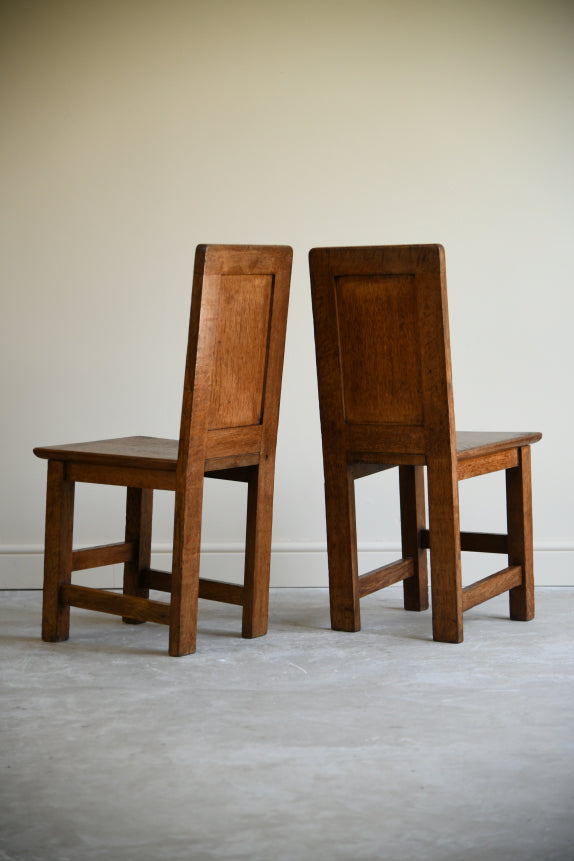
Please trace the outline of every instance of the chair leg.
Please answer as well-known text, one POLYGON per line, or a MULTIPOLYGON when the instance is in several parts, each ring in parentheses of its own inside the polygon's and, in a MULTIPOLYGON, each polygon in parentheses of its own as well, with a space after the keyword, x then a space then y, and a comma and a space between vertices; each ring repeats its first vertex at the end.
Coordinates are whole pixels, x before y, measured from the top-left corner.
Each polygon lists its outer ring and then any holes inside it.
POLYGON ((458 494, 458 481, 449 462, 431 462, 428 466, 428 481, 431 578, 433 633, 434 641, 456 643, 463 641, 463 623, 460 530, 458 494))
POLYGON ((418 466, 399 466, 399 479, 401 520, 402 554, 403 558, 409 557, 413 559, 414 575, 403 582, 404 600, 405 610, 420 611, 429 609, 428 588, 427 553, 420 545, 420 530, 426 528, 424 474, 424 467, 418 466))
POLYGON ((200 562, 202 510, 203 498, 203 462, 202 472, 189 481, 194 493, 176 492, 173 559, 171 585, 169 648, 170 656, 182 656, 195 652, 196 645, 200 562))
MULTIPOLYGON (((151 546, 153 499, 153 490, 149 489, 127 487, 125 542, 133 542, 136 546, 135 556, 132 560, 124 564, 123 591, 125 595, 149 598, 149 589, 140 585, 140 576, 143 569, 150 567, 151 557, 151 546)), ((141 624, 143 621, 129 617, 122 617, 123 622, 130 624, 141 624)))
POLYGON ((69 636, 70 609, 68 605, 63 605, 60 599, 60 586, 71 583, 74 503, 74 482, 65 479, 65 466, 61 461, 48 460, 46 516, 42 631, 42 639, 49 642, 66 641, 69 636))
POLYGON ((266 462, 255 469, 248 483, 247 519, 246 536, 243 613, 242 622, 242 636, 246 638, 255 638, 266 634, 268 625, 268 615, 273 504, 274 464, 266 462))
POLYGON ((519 466, 506 470, 507 518, 509 547, 508 552, 509 565, 521 565, 523 573, 522 584, 509 591, 510 611, 510 619, 528 621, 534 618, 535 610, 533 563, 532 497, 531 485, 530 446, 524 446, 519 451, 519 466))
POLYGON ((327 533, 331 626, 335 630, 355 632, 361 628, 358 571, 356 519, 354 481, 350 467, 345 462, 325 465, 325 496, 327 533))

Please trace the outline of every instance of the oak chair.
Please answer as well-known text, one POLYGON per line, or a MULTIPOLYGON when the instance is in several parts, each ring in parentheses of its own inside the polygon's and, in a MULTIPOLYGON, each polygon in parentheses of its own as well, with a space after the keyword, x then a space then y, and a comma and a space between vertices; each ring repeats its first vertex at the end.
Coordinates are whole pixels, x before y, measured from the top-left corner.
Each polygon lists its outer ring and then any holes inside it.
POLYGON ((290 247, 205 245, 196 250, 180 432, 179 440, 132 437, 33 449, 36 455, 48 461, 42 638, 50 642, 68 639, 70 606, 120 615, 129 623, 152 621, 169 626, 169 655, 178 656, 195 652, 198 597, 242 606, 242 635, 249 638, 265 635, 267 626, 275 452, 292 256, 290 247), (244 585, 199 579, 199 568, 204 476, 248 483, 244 585), (127 486, 125 541, 117 544, 72 550, 75 482, 127 486), (175 491, 173 562, 171 574, 150 569, 153 489, 175 491), (71 584, 73 571, 124 562, 123 594, 71 584), (149 588, 171 593, 170 603, 149 599, 149 588))
POLYGON ((433 632, 435 641, 462 642, 464 610, 509 590, 511 619, 530 620, 534 615, 530 445, 541 438, 541 433, 455 433, 444 250, 440 245, 378 247, 316 248, 309 253, 324 464, 331 617, 333 629, 355 632, 360 629, 360 598, 395 582, 404 581, 404 609, 421 610, 428 608, 426 552, 430 548, 433 632), (363 575, 358 575, 354 480, 398 465, 401 509, 402 559, 363 575), (506 470, 507 534, 460 532, 458 481, 499 470, 506 470), (505 569, 462 589, 461 550, 505 554, 509 559, 505 569), (424 467, 427 471, 429 530, 425 528, 424 467))

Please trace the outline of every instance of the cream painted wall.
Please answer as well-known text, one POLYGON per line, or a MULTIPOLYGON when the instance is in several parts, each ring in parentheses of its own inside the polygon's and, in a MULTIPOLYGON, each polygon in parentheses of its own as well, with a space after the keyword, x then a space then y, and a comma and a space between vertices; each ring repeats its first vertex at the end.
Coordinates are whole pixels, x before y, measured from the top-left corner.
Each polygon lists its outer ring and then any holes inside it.
MULTIPOLYGON (((574 7, 569 2, 488 0, 464 2, 337 2, 222 2, 20 1, 2 3, 0 31, 2 241, 1 388, 2 421, 0 523, 0 584, 40 585, 46 464, 32 457, 32 446, 131 434, 177 436, 194 247, 201 242, 288 243, 295 251, 277 466, 273 570, 274 584, 326 584, 322 470, 306 251, 313 245, 443 242, 447 252, 457 422, 460 429, 542 430, 546 436, 533 452, 537 581, 541 584, 573 584, 572 457, 568 445, 574 414, 572 403, 572 267, 574 7)), ((231 576, 240 571, 244 488, 213 485, 206 490, 205 567, 212 575, 231 576)), ((386 558, 399 541, 394 475, 358 483, 362 563, 386 558)), ((81 544, 121 539, 123 496, 117 489, 80 487, 75 539, 81 544)), ((461 486, 464 528, 504 529, 501 475, 461 486)), ((170 495, 158 494, 153 536, 157 559, 165 563, 172 522, 170 495)), ((120 571, 105 575, 115 583, 120 571)))

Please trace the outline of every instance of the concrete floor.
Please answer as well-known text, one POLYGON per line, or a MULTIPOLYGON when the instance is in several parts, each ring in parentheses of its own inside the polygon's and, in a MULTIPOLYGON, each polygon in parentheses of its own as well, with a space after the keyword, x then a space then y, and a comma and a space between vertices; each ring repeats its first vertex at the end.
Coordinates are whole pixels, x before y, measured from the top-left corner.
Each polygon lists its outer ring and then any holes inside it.
POLYGON ((432 643, 429 615, 402 612, 400 587, 393 587, 362 601, 363 631, 353 635, 330 631, 326 590, 275 590, 272 594, 269 635, 253 642, 240 639, 240 609, 201 601, 198 653, 183 659, 167 658, 167 629, 156 625, 126 626, 113 617, 72 610, 71 640, 61 644, 43 644, 39 638, 41 595, 37 591, 0 594, 3 708, 0 804, 1 861, 201 861, 205 859, 408 861, 510 860, 571 861, 574 857, 574 589, 542 589, 537 592, 537 620, 512 624, 506 617, 506 598, 500 597, 465 614, 465 643, 459 646, 432 643))

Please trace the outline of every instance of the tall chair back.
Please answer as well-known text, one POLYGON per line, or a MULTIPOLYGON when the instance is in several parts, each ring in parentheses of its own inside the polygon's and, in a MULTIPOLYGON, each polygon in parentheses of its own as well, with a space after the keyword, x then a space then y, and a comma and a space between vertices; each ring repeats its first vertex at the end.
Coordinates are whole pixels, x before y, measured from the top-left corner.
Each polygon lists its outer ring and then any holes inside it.
POLYGON ((315 249, 310 253, 320 403, 324 429, 335 434, 336 441, 345 450, 372 455, 381 452, 413 456, 423 463, 427 450, 454 451, 454 422, 444 252, 441 246, 386 246, 388 247, 315 249))

